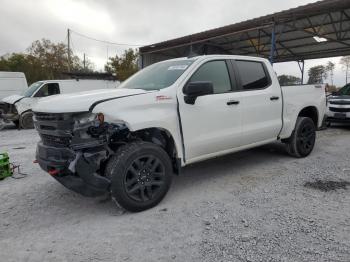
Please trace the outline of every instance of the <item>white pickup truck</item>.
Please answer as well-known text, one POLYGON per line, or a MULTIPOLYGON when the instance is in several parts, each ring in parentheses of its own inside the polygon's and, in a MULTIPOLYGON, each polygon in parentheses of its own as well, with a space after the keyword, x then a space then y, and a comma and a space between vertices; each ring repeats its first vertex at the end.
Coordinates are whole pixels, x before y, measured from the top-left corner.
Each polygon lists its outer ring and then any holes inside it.
POLYGON ((87 196, 95 196, 110 193, 119 205, 130 211, 141 211, 152 207, 161 201, 167 192, 171 183, 173 173, 179 174, 182 167, 196 162, 277 141, 282 141, 291 155, 297 157, 305 157, 310 154, 314 147, 317 128, 321 126, 326 108, 326 102, 324 86, 318 85, 292 86, 281 87, 270 63, 264 58, 221 55, 212 55, 163 61, 145 68, 126 81, 116 90, 100 90, 64 95, 43 99, 34 108, 34 125, 42 138, 37 147, 36 158, 41 167, 67 188, 87 196))

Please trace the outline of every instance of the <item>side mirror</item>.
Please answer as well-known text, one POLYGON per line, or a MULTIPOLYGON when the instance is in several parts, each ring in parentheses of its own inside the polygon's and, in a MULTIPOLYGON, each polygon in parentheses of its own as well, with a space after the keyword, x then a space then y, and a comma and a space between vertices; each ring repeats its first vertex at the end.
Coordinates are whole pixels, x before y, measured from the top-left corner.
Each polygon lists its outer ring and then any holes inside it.
POLYGON ((206 95, 211 94, 213 94, 213 86, 212 82, 203 82, 197 81, 199 82, 191 82, 186 85, 183 89, 183 92, 185 95, 184 99, 186 104, 194 104, 197 97, 206 95))

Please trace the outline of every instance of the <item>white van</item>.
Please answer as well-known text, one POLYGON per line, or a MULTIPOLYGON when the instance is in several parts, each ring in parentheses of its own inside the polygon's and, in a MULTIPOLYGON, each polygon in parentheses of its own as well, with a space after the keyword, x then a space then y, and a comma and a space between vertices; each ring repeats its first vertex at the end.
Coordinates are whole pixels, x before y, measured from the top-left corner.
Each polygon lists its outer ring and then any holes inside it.
POLYGON ((25 129, 33 128, 32 108, 39 100, 49 96, 62 94, 66 94, 101 89, 114 89, 118 87, 120 83, 119 81, 111 80, 76 79, 70 79, 68 80, 46 80, 33 83, 30 87, 20 94, 9 96, 2 99, 2 101, 5 105, 5 110, 3 110, 2 119, 7 122, 11 121, 18 126, 25 129))
POLYGON ((25 75, 21 72, 2 72, 1 70, 0 75, 0 101, 4 98, 14 94, 18 94, 24 92, 28 87, 25 75))

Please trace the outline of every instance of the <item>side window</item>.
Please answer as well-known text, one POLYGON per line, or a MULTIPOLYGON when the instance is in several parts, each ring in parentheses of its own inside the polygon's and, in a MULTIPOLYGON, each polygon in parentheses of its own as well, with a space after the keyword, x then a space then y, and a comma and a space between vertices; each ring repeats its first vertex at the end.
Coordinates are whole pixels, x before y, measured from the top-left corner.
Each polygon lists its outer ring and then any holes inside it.
POLYGON ((261 89, 266 88, 269 84, 269 80, 268 76, 267 76, 262 63, 258 62, 248 61, 236 61, 237 66, 238 68, 238 72, 240 77, 243 90, 248 90, 261 89))
POLYGON ((44 97, 53 95, 60 94, 59 86, 58 83, 48 83, 50 84, 46 84, 40 88, 40 89, 35 95, 35 97, 44 97))
POLYGON ((229 75, 226 63, 225 61, 212 61, 206 63, 199 68, 193 75, 190 80, 190 82, 207 81, 212 82, 213 84, 214 94, 229 92, 231 91, 231 84, 229 75))

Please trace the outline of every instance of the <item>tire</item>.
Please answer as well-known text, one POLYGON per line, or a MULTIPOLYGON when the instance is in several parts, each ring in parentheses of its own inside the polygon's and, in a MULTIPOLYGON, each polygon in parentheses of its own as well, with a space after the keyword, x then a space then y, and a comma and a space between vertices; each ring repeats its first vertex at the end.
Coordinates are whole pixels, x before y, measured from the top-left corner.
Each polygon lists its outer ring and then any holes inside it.
POLYGON ((6 124, 4 120, 3 122, 3 119, 0 118, 0 130, 3 130, 4 129, 6 124))
POLYGON ((30 111, 26 112, 24 112, 20 117, 20 127, 24 129, 33 129, 34 127, 33 117, 33 113, 30 111))
POLYGON ((298 158, 302 158, 308 156, 312 151, 314 147, 316 138, 316 128, 314 123, 311 118, 305 117, 298 117, 296 123, 295 128, 291 136, 288 140, 287 145, 287 152, 292 156, 298 158))
POLYGON ((1 108, 1 104, 0 106, 0 130, 4 129, 5 125, 6 124, 1 115, 4 114, 4 110, 1 108))
POLYGON ((105 174, 111 181, 111 194, 113 199, 123 208, 131 212, 139 212, 156 206, 165 196, 168 191, 171 184, 172 176, 173 171, 171 161, 167 153, 160 147, 154 144, 147 142, 134 142, 129 144, 122 146, 117 150, 116 154, 112 156, 108 162, 105 170, 105 174))
POLYGON ((18 129, 20 124, 19 121, 20 120, 11 121, 13 122, 13 123, 16 127, 18 129))

